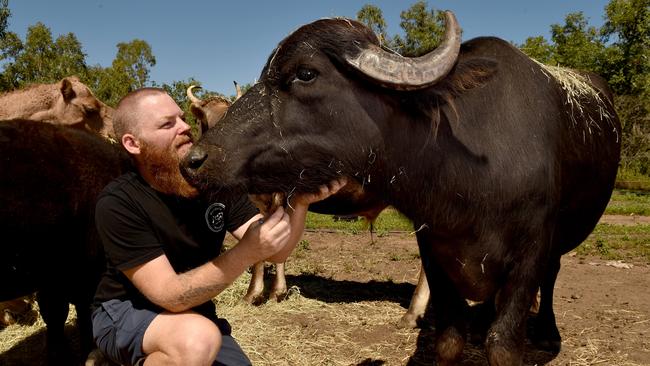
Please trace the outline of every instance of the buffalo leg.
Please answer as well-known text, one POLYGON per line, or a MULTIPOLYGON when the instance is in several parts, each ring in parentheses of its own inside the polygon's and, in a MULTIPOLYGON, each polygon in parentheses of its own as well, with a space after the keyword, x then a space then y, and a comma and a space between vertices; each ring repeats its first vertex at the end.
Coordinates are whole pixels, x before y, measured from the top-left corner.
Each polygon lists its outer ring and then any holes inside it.
POLYGON ((286 263, 276 263, 276 272, 272 286, 269 296, 270 300, 280 301, 284 300, 287 294, 287 288, 284 267, 286 263))
POLYGON ((533 251, 528 253, 528 257, 520 260, 517 264, 508 274, 505 282, 498 291, 495 299, 496 317, 487 333, 486 348, 489 364, 493 366, 514 366, 523 364, 523 360, 526 330, 525 326, 530 307, 538 290, 541 255, 533 251))
POLYGON ((398 323, 399 328, 415 328, 417 325, 417 321, 423 318, 430 295, 430 291, 425 273, 421 265, 417 286, 412 296, 408 311, 403 316, 398 323))
POLYGON ((561 346, 561 337, 558 330, 553 309, 553 302, 554 288, 557 276, 560 269, 560 257, 551 259, 541 286, 541 300, 538 313, 534 321, 531 338, 538 347, 545 350, 556 354, 559 353, 561 346))
POLYGON ((466 327, 464 317, 467 304, 464 299, 460 296, 452 282, 439 266, 433 260, 433 243, 421 232, 417 232, 417 239, 424 271, 428 282, 436 284, 436 292, 443 296, 430 297, 433 307, 436 332, 436 364, 442 366, 455 365, 460 359, 465 342, 466 327))
MULTIPOLYGON (((59 295, 48 289, 44 289, 37 293, 37 299, 40 313, 46 325, 47 357, 50 365, 57 365, 66 363, 65 358, 69 357, 70 353, 65 340, 64 330, 65 324, 68 314, 69 307, 68 302, 59 295)), ((52 286, 47 287, 52 288, 52 286)))
POLYGON ((254 264, 252 271, 252 275, 247 292, 243 298, 244 301, 250 304, 259 304, 262 300, 264 289, 264 261, 254 264))

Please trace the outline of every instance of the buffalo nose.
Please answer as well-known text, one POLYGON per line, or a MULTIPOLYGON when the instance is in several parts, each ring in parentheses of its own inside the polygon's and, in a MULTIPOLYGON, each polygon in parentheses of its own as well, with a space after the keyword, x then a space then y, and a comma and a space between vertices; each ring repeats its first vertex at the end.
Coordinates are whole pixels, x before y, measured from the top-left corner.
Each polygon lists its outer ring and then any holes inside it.
POLYGON ((208 156, 207 152, 200 148, 195 146, 189 152, 185 159, 185 164, 186 169, 192 170, 196 170, 200 168, 207 158, 208 156))

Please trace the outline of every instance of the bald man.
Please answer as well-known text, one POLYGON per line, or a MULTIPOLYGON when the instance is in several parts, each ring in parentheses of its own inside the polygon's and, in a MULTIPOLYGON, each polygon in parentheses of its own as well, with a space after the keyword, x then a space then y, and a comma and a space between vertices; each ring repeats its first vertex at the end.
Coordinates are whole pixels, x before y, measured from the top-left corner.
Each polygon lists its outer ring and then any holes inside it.
POLYGON ((322 187, 319 194, 298 195, 290 202, 293 209, 286 212, 280 208, 264 220, 246 196, 199 198, 196 189, 187 183, 180 173, 179 162, 192 146, 190 127, 184 120, 182 110, 163 89, 145 88, 128 94, 118 104, 113 119, 116 136, 133 159, 137 172, 128 173, 112 181, 99 196, 96 207, 96 225, 107 256, 107 269, 96 291, 93 314, 93 334, 98 347, 113 360, 124 365, 249 365, 250 361, 230 333, 230 324, 218 316, 212 299, 225 289, 252 264, 265 260, 280 263, 285 261, 302 236, 308 205, 335 193, 346 182, 338 181, 322 187), (221 254, 221 248, 227 230, 239 241, 237 245, 221 254))

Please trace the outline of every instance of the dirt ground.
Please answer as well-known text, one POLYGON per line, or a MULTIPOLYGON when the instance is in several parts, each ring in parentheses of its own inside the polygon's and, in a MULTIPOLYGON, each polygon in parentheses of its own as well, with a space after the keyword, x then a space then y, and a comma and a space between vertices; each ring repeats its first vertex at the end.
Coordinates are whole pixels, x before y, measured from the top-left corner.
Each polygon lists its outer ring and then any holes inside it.
MULTIPOLYGON (((367 315, 369 320, 361 322, 361 326, 331 318, 324 314, 307 316, 303 314, 285 317, 282 322, 303 324, 301 332, 306 339, 311 334, 351 334, 350 350, 338 350, 342 353, 357 351, 356 359, 349 359, 349 363, 332 362, 331 364, 370 364, 374 365, 431 364, 433 359, 430 347, 433 341, 432 329, 426 327, 412 332, 399 330, 394 325, 408 305, 418 272, 417 248, 413 236, 406 234, 392 234, 376 239, 372 245, 368 234, 350 235, 314 232, 305 234, 310 250, 303 250, 287 264, 289 274, 299 269, 302 273, 288 277, 289 286, 299 286, 301 296, 320 301, 332 306, 342 306, 346 312, 357 312, 360 319, 367 315), (395 309, 380 323, 371 322, 387 305, 391 302, 395 309), (351 307, 352 303, 369 305, 361 308, 351 307)), ((557 282, 554 302, 558 326, 563 337, 562 350, 557 357, 527 347, 526 364, 571 365, 650 365, 650 267, 643 263, 630 263, 632 268, 618 268, 603 260, 568 255, 563 258, 561 271, 557 282)), ((461 365, 486 365, 482 347, 468 345, 461 365)), ((257 349, 258 352, 275 354, 276 361, 283 358, 271 349, 265 350, 257 349)))
MULTIPOLYGON (((352 234, 319 232, 307 232, 301 245, 287 263, 287 283, 291 287, 289 299, 281 303, 268 303, 255 307, 238 302, 246 289, 248 275, 243 276, 227 293, 222 294, 217 302, 220 314, 233 324, 233 334, 256 365, 433 365, 433 326, 426 322, 418 329, 400 329, 395 325, 407 307, 417 279, 419 260, 414 236, 407 233, 391 233, 371 240, 369 233, 352 234)), ((614 263, 592 257, 581 258, 572 253, 563 257, 554 300, 557 322, 563 339, 561 352, 556 357, 526 345, 525 365, 650 365, 650 266, 645 262, 614 263)), ((29 332, 21 332, 21 327, 13 326, 0 331, 0 365, 41 365, 44 337, 41 323, 36 323, 29 332)), ((483 347, 467 344, 460 365, 486 365, 483 347)), ((636 224, 630 218, 616 217, 617 224, 636 224)))

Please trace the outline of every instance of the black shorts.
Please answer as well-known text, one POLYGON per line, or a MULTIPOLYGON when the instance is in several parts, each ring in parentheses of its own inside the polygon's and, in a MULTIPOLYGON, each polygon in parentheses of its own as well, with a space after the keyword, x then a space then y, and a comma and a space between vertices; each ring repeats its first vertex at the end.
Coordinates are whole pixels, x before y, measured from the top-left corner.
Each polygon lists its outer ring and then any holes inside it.
MULTIPOLYGON (((124 365, 135 365, 146 357, 142 350, 142 345, 145 332, 152 321, 159 313, 146 309, 135 309, 131 302, 114 299, 105 302, 92 313, 93 336, 98 348, 113 360, 124 365)), ((230 334, 230 326, 226 320, 215 316, 212 320, 218 327, 222 334, 222 345, 218 353, 214 365, 236 365, 247 366, 252 364, 241 348, 230 334)))

